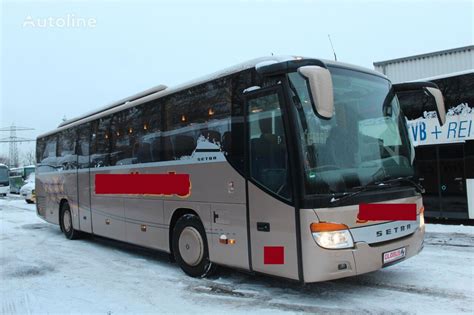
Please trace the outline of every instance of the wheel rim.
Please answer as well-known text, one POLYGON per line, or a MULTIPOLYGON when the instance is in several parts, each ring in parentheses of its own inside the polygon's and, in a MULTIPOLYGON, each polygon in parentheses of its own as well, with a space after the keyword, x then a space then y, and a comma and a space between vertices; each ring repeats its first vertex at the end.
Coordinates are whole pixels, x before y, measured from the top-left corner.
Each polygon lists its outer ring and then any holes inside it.
POLYGON ((70 232, 72 224, 71 223, 71 214, 69 210, 65 210, 63 217, 63 226, 65 230, 67 233, 70 232))
POLYGON ((202 238, 199 232, 196 228, 192 227, 185 227, 181 233, 179 239, 179 248, 180 254, 185 263, 191 266, 195 266, 199 264, 203 258, 204 250, 204 243, 202 238))

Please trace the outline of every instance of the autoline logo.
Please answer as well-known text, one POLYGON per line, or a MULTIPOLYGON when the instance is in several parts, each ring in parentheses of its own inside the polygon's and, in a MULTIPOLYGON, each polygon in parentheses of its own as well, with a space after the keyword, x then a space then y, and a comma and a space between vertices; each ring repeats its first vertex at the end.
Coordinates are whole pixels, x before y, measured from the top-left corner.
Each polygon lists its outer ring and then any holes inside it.
POLYGON ((91 18, 79 17, 74 14, 66 14, 65 16, 59 17, 55 17, 37 18, 30 16, 26 17, 23 23, 23 27, 26 28, 71 28, 76 29, 85 28, 95 28, 97 24, 96 18, 91 18))

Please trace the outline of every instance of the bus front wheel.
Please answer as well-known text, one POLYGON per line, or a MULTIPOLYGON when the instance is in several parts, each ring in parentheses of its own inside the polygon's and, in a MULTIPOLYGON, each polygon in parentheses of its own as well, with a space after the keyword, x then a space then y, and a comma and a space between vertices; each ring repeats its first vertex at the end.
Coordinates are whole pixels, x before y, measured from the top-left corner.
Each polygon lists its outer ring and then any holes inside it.
POLYGON ((173 236, 172 243, 174 258, 183 271, 190 276, 195 277, 206 277, 215 271, 215 266, 209 259, 209 254, 207 240, 203 225, 198 217, 192 214, 186 214, 178 219, 173 230, 173 236))
POLYGON ((80 231, 74 229, 72 221, 72 214, 68 203, 66 202, 65 201, 61 207, 60 218, 60 226, 66 238, 71 240, 76 239, 80 237, 80 231))

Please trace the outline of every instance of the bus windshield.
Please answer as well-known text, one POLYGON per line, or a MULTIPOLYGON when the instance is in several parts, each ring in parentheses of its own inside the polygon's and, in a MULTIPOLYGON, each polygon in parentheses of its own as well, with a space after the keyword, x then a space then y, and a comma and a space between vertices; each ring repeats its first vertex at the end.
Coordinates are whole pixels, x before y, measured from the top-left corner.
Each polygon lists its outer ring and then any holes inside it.
POLYGON ((320 118, 314 112, 306 79, 296 72, 289 74, 290 84, 299 118, 297 124, 299 131, 304 166, 305 188, 307 195, 349 192, 366 185, 394 178, 413 176, 413 150, 406 128, 406 123, 401 113, 397 97, 392 91, 390 82, 382 77, 342 68, 330 67, 333 82, 335 113, 331 119, 320 118))
POLYGON ((0 182, 8 182, 9 180, 9 170, 8 168, 3 166, 4 167, 0 167, 0 182))

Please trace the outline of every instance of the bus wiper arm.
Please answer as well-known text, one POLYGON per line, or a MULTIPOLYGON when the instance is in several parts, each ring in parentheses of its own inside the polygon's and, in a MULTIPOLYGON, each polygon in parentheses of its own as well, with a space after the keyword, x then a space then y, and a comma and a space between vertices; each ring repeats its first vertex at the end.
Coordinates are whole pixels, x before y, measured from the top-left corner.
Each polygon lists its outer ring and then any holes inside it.
POLYGON ((386 185, 378 180, 376 181, 372 181, 366 184, 366 185, 354 187, 355 190, 351 192, 345 194, 339 198, 334 198, 334 197, 329 201, 333 204, 338 204, 345 200, 349 199, 355 196, 372 188, 381 188, 385 186, 386 185))
POLYGON ((412 179, 412 178, 408 176, 406 177, 399 177, 391 179, 382 182, 389 184, 395 182, 406 182, 410 184, 415 187, 418 192, 423 193, 425 192, 425 190, 423 186, 412 179))
POLYGON ((396 178, 392 178, 384 180, 385 179, 377 179, 370 182, 362 186, 355 187, 355 191, 345 194, 339 198, 334 197, 329 201, 333 204, 338 204, 345 200, 349 199, 357 195, 370 189, 376 188, 379 189, 394 183, 399 182, 406 182, 414 186, 418 192, 423 193, 425 192, 425 189, 418 183, 413 180, 409 177, 400 177, 396 178))

